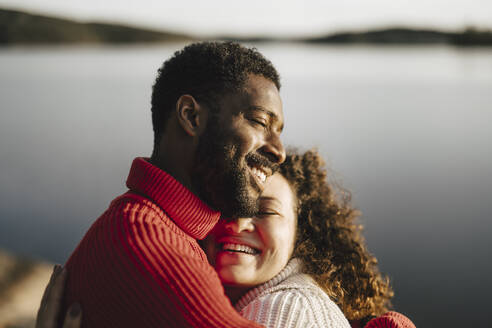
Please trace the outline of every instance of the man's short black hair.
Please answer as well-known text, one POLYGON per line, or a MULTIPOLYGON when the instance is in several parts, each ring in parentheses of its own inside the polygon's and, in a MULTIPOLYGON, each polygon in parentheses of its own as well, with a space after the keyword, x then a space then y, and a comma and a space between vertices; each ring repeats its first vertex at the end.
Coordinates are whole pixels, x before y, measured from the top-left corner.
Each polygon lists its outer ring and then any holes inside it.
POLYGON ((186 94, 192 95, 199 102, 203 102, 213 108, 217 107, 217 102, 220 96, 227 93, 239 91, 244 85, 249 74, 260 75, 273 82, 280 91, 280 78, 272 63, 254 48, 248 48, 234 42, 201 42, 192 44, 179 51, 175 52, 173 56, 165 62, 159 70, 152 92, 152 119, 154 134, 154 153, 155 153, 166 122, 170 114, 174 109, 179 96, 186 94))

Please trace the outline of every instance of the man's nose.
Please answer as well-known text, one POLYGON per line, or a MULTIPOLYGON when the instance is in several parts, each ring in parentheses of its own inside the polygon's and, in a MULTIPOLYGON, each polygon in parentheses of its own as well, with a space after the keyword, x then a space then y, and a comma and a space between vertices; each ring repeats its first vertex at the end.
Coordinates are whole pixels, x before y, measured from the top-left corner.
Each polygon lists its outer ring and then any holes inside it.
POLYGON ((265 149, 264 150, 266 154, 265 155, 273 162, 277 164, 281 164, 285 161, 286 155, 285 149, 282 142, 280 138, 280 133, 271 133, 266 141, 265 149))
POLYGON ((237 234, 241 233, 242 232, 251 232, 254 230, 254 226, 253 219, 251 218, 238 218, 236 219, 231 219, 225 224, 225 228, 230 232, 237 234))

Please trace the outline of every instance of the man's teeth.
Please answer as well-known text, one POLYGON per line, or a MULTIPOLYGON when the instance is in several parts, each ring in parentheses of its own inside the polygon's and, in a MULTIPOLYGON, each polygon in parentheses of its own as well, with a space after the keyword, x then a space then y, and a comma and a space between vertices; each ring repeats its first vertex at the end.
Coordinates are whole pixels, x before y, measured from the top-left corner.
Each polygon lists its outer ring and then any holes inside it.
POLYGON ((249 254, 256 254, 257 252, 256 250, 248 246, 240 244, 228 243, 224 243, 222 246, 222 250, 238 252, 241 252, 249 254))
POLYGON ((255 167, 253 167, 252 170, 253 173, 259 178, 261 182, 265 182, 266 180, 266 174, 260 170, 255 167))

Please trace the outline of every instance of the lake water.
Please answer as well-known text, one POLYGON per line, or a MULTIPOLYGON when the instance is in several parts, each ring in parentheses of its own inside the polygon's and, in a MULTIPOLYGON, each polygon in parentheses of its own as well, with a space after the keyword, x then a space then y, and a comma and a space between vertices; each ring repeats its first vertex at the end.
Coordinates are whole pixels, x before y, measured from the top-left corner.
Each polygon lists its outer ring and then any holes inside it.
MULTIPOLYGON (((492 49, 478 48, 462 49, 444 46, 417 47, 323 46, 291 44, 261 44, 257 47, 276 65, 282 76, 285 123, 284 144, 305 148, 318 147, 333 170, 335 177, 352 191, 355 204, 362 210, 368 247, 379 258, 381 270, 391 277, 396 293, 394 305, 413 319, 418 327, 490 327, 489 296, 492 291, 492 222, 492 49)), ((19 253, 63 263, 94 219, 98 217, 114 197, 125 191, 124 183, 133 157, 150 155, 152 143, 150 112, 150 94, 157 67, 182 45, 109 47, 0 48, 0 247, 19 253)))

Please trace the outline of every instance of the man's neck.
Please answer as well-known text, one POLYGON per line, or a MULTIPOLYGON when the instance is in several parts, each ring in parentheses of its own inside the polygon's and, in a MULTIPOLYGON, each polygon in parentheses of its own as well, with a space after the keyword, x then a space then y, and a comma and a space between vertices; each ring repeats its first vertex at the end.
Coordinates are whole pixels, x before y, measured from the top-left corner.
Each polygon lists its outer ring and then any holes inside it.
POLYGON ((148 160, 151 164, 159 168, 172 176, 185 187, 192 192, 194 192, 194 188, 192 187, 190 175, 186 174, 183 165, 178 165, 171 160, 167 157, 163 156, 153 156, 148 160))

